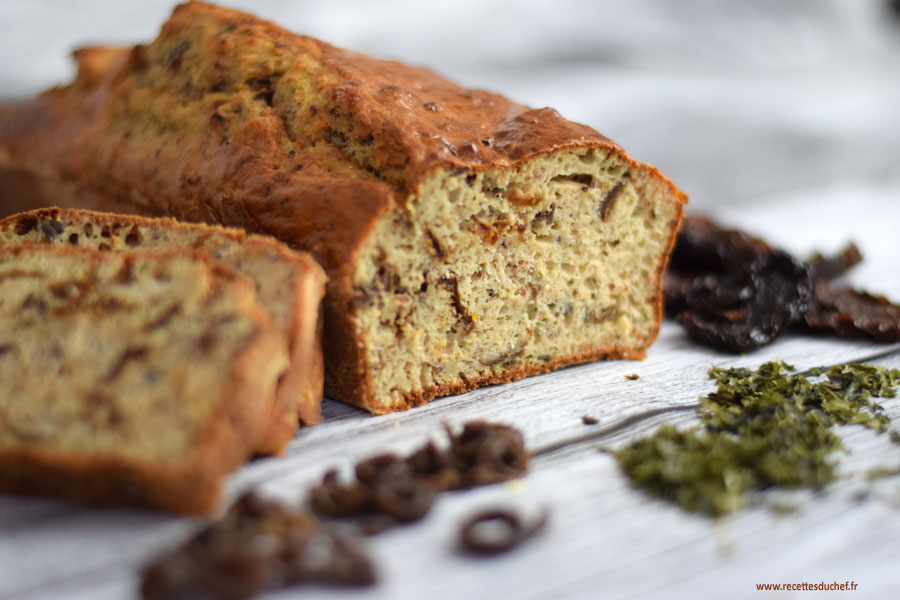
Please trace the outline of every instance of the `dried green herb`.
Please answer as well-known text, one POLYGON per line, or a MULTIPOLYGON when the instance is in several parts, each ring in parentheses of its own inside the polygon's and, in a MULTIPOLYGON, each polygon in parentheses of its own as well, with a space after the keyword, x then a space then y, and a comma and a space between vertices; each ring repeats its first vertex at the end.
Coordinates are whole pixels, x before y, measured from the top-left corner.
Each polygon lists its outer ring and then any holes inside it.
POLYGON ((652 435, 638 440, 615 453, 623 470, 637 487, 692 510, 715 516, 735 511, 746 505, 749 492, 779 487, 792 488, 820 488, 835 478, 835 462, 829 455, 843 447, 832 425, 859 424, 883 433, 890 422, 873 398, 894 396, 900 377, 900 371, 865 365, 845 365, 824 369, 813 369, 807 377, 780 361, 763 364, 757 371, 742 368, 709 370, 710 377, 718 383, 716 391, 701 399, 697 410, 702 426, 682 431, 666 424, 652 435))

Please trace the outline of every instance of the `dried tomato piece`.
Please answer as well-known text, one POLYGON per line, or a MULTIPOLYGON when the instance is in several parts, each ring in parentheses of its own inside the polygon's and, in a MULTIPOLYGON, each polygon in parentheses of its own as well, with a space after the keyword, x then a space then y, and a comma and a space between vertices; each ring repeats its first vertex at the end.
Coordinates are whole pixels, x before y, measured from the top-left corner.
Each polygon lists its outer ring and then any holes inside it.
POLYGON ((900 341, 900 306, 892 303, 887 298, 848 288, 834 289, 827 281, 820 281, 816 286, 814 303, 810 310, 804 314, 804 323, 813 331, 831 331, 846 337, 868 337, 878 341, 887 342, 900 341))
POLYGON ((687 275, 675 272, 670 269, 665 273, 663 282, 664 286, 665 310, 668 315, 675 316, 684 311, 690 308, 687 297, 696 275, 687 275))
POLYGON ((757 257, 768 254, 771 250, 766 243, 741 231, 725 229, 706 217, 692 216, 684 219, 678 234, 677 243, 670 260, 669 271, 689 275, 695 275, 705 273, 724 273, 743 265, 757 257))
POLYGON ((845 337, 867 336, 878 341, 900 341, 900 307, 881 297, 857 290, 833 288, 829 282, 862 261, 860 250, 852 242, 834 257, 826 257, 816 253, 807 264, 780 250, 773 249, 763 241, 739 231, 724 229, 707 218, 691 217, 684 220, 664 283, 667 313, 681 321, 690 336, 699 343, 718 349, 737 353, 749 351, 771 342, 789 327, 798 325, 816 331, 829 331, 845 337))
POLYGON ((705 345, 731 352, 739 353, 749 351, 769 343, 779 336, 790 324, 807 310, 812 293, 812 279, 807 266, 781 251, 769 250, 764 254, 755 255, 750 261, 733 265, 730 272, 696 277, 683 298, 689 308, 680 312, 677 316, 692 338, 705 345))
POLYGON ((845 273, 854 266, 862 262, 863 258, 861 253, 857 246, 851 242, 840 251, 836 256, 830 257, 826 257, 817 252, 807 261, 810 267, 811 273, 815 280, 831 280, 845 273))

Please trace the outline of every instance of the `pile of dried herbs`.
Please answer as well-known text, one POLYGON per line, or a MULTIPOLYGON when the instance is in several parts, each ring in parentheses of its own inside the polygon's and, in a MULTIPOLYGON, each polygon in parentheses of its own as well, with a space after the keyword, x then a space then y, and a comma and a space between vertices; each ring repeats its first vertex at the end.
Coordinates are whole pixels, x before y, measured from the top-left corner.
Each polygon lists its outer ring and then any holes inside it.
POLYGON ((770 343, 790 327, 847 337, 865 337, 884 342, 900 342, 900 307, 885 298, 835 284, 834 280, 863 260, 855 245, 850 244, 838 256, 827 258, 817 255, 804 262, 741 231, 725 229, 706 218, 692 217, 684 219, 665 279, 666 312, 684 325, 689 335, 700 344, 735 353, 746 352, 770 343))
POLYGON ((736 511, 748 503, 748 493, 777 487, 819 489, 835 478, 835 462, 830 455, 842 447, 841 440, 832 429, 834 425, 857 424, 882 432, 890 422, 873 398, 894 396, 900 377, 900 370, 864 365, 845 365, 811 371, 808 377, 779 361, 763 364, 756 372, 742 368, 710 370, 710 377, 717 382, 717 391, 701 399, 697 413, 703 425, 682 431, 666 424, 652 435, 634 442, 615 453, 624 472, 638 488, 678 504, 686 509, 716 516, 736 511))

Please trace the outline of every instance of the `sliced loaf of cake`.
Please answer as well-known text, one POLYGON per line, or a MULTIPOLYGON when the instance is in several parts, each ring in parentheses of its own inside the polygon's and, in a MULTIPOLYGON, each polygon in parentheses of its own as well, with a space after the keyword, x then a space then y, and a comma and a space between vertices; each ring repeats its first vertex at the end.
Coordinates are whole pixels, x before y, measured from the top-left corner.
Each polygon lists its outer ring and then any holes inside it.
POLYGON ((0 492, 51 495, 89 502, 140 505, 187 513, 207 512, 215 506, 224 476, 253 454, 268 449, 271 425, 284 419, 276 413, 285 409, 275 400, 275 386, 288 365, 284 341, 266 312, 256 304, 253 282, 199 253, 107 253, 85 248, 28 244, 0 248, 0 492))
POLYGON ((272 238, 246 234, 243 230, 178 222, 169 218, 156 219, 80 210, 49 208, 19 214, 0 220, 0 245, 28 242, 61 244, 124 252, 167 249, 195 249, 229 265, 255 282, 258 301, 286 337, 289 346, 290 366, 279 385, 278 396, 280 401, 296 408, 279 427, 273 428, 267 452, 278 453, 296 432, 298 419, 307 426, 320 422, 323 381, 319 309, 325 290, 325 273, 308 254, 293 251, 272 238))
POLYGON ((434 398, 598 358, 640 358, 656 337, 661 319, 661 281, 687 197, 653 167, 634 160, 619 146, 588 126, 568 121, 553 109, 527 107, 490 92, 465 88, 426 69, 368 57, 293 33, 253 16, 199 2, 178 5, 154 42, 129 48, 87 48, 76 52, 80 72, 73 82, 26 101, 0 104, 0 208, 55 205, 177 217, 182 220, 214 222, 272 235, 294 248, 310 251, 329 275, 323 342, 327 394, 379 413, 409 408, 434 398))

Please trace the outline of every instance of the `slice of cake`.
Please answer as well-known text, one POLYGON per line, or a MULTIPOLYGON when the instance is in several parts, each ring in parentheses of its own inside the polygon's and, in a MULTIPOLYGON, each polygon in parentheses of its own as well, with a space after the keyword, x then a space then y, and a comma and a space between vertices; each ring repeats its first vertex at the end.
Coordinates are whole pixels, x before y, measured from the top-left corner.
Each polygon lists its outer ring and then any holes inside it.
POLYGON ((618 145, 586 126, 567 121, 552 109, 532 109, 489 92, 467 89, 428 70, 365 56, 294 34, 249 15, 198 2, 178 6, 154 43, 126 49, 90 48, 78 51, 79 73, 74 82, 28 101, 0 106, 0 191, 0 204, 9 207, 57 205, 159 215, 238 226, 271 235, 312 254, 328 272, 324 337, 326 393, 378 413, 408 408, 439 396, 600 358, 640 358, 657 335, 661 314, 661 279, 687 197, 653 167, 633 161, 618 145))
POLYGON ((87 249, 28 244, 0 249, 0 491, 59 496, 80 501, 140 505, 188 513, 207 512, 216 505, 223 477, 253 454, 267 448, 272 423, 282 421, 274 387, 288 365, 284 342, 268 316, 255 302, 253 283, 228 268, 195 253, 117 254, 87 249))
POLYGON ((324 292, 325 275, 321 268, 308 254, 293 251, 271 238, 247 234, 241 230, 181 223, 171 219, 153 219, 88 211, 50 208, 20 214, 0 220, 0 245, 28 242, 61 244, 116 251, 137 251, 171 249, 195 249, 226 263, 255 283, 258 302, 272 317, 275 324, 285 335, 289 346, 290 366, 279 385, 278 396, 280 401, 295 408, 280 427, 273 429, 268 452, 278 453, 296 433, 298 419, 309 426, 320 421, 323 383, 319 309, 324 292))

